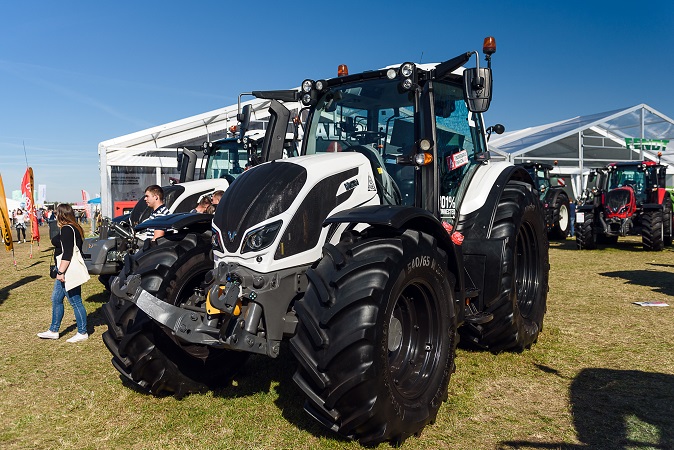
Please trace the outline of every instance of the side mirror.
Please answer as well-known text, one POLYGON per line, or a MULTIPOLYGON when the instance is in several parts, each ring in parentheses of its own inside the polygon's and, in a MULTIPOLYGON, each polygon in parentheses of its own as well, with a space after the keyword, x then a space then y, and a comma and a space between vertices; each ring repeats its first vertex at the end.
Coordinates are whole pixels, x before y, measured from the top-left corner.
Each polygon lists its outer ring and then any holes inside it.
POLYGON ((179 181, 180 183, 192 181, 194 180, 194 174, 196 166, 196 162, 197 158, 196 152, 186 148, 183 148, 183 153, 179 157, 179 164, 178 168, 180 171, 180 176, 179 181))
POLYGON ((495 125, 488 127, 486 131, 487 133, 487 140, 488 142, 492 133, 493 132, 499 135, 504 133, 505 129, 504 125, 500 124, 495 124, 495 125))
POLYGON ((237 115, 237 119, 240 123, 240 138, 242 138, 248 130, 250 123, 250 119, 252 111, 252 106, 249 104, 242 106, 242 112, 237 115))
POLYGON ((463 74, 464 78, 464 93, 466 102, 470 111, 477 113, 483 113, 489 109, 492 93, 492 74, 490 68, 473 68, 471 69, 465 69, 463 74))

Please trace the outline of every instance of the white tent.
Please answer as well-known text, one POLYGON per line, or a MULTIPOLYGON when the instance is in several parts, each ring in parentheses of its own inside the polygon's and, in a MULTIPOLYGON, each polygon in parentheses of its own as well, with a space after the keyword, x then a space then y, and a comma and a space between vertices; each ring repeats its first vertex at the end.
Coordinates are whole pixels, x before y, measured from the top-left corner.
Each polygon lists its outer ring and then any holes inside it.
POLYGON ((9 211, 11 211, 13 210, 21 207, 21 202, 8 198, 6 198, 6 203, 9 211))
MULTIPOLYGON (((495 159, 505 159, 514 163, 530 161, 537 162, 546 162, 555 166, 554 174, 569 175, 576 197, 581 193, 590 169, 604 166, 611 162, 642 160, 658 160, 674 168, 674 121, 665 115, 644 104, 629 108, 573 118, 549 124, 508 132, 501 135, 492 135, 489 144, 490 151, 495 159)), ((667 178, 667 186, 674 187, 674 171, 670 169, 667 178)))
MULTIPOLYGON (((197 115, 116 138, 101 142, 98 147, 101 181, 101 207, 103 215, 111 217, 113 213, 113 202, 127 200, 132 202, 141 198, 145 187, 151 184, 168 185, 171 177, 178 177, 177 162, 176 157, 180 147, 188 145, 200 145, 205 141, 213 141, 230 136, 229 128, 237 124, 238 104, 197 115)), ((269 100, 254 100, 242 102, 242 106, 248 104, 252 105, 251 128, 265 129, 269 116, 269 100)))

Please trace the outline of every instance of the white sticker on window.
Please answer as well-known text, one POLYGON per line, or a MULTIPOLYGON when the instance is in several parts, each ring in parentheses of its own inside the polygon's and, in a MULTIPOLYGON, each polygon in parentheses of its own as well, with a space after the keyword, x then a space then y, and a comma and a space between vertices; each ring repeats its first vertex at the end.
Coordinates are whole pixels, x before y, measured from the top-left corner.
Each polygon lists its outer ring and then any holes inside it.
POLYGON ((449 170, 454 170, 462 166, 466 165, 469 161, 466 150, 463 150, 451 155, 446 158, 449 170))

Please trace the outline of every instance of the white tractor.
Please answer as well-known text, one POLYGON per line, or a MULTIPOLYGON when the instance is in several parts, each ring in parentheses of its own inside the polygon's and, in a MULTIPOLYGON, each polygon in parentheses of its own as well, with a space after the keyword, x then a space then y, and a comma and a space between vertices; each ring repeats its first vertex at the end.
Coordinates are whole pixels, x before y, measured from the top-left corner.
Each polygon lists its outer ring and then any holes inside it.
MULTIPOLYGON (((206 389, 231 377, 250 353, 277 358, 286 339, 299 367, 293 378, 305 397, 304 410, 330 429, 369 446, 384 441, 401 442, 434 421, 441 403, 447 399, 449 378, 455 370, 455 349, 461 335, 467 343, 494 351, 520 351, 533 345, 542 329, 548 289, 548 244, 538 191, 526 170, 508 163, 489 160, 482 115, 491 100, 491 68, 462 68, 478 52, 468 52, 435 66, 405 63, 396 67, 302 83, 300 91, 257 92, 259 97, 302 101, 309 109, 300 156, 265 163, 245 172, 226 190, 212 222, 212 231, 193 231, 180 224, 180 236, 158 241, 156 246, 128 258, 124 271, 112 282, 112 297, 104 308, 109 327, 103 338, 113 355, 113 364, 127 379, 155 394, 183 395, 206 389)), ((281 119, 267 130, 268 145, 275 146, 286 125, 281 119)), ((496 47, 492 38, 486 39, 484 49, 488 62, 496 47)))

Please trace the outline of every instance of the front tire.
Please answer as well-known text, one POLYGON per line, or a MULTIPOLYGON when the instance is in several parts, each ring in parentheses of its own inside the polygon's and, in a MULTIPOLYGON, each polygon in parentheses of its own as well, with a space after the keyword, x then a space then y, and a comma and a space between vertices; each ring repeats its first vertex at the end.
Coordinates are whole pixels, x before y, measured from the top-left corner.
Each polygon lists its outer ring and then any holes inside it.
POLYGON ((549 268, 547 235, 539 201, 526 183, 511 180, 506 185, 499 201, 491 232, 491 239, 503 239, 504 245, 499 293, 493 300, 486 299, 485 313, 494 315, 492 320, 482 324, 467 324, 460 330, 469 340, 480 347, 486 348, 495 353, 507 350, 512 351, 522 351, 536 342, 543 325, 543 321, 546 310, 549 268))
POLYGON ((447 387, 451 374, 455 369, 454 357, 457 340, 453 293, 454 280, 447 270, 447 257, 432 236, 416 231, 409 230, 397 235, 352 235, 336 246, 325 244, 323 257, 306 273, 310 283, 305 297, 296 304, 299 325, 297 335, 290 340, 292 350, 299 364, 294 380, 307 396, 305 410, 323 424, 345 436, 359 440, 362 445, 373 445, 385 441, 401 442, 411 435, 418 433, 435 418, 441 403, 447 398, 447 387))
POLYGON ((584 222, 580 224, 576 224, 576 243, 578 249, 583 249, 592 250, 597 248, 597 236, 594 230, 594 214, 591 210, 584 212, 584 222))
MULTIPOLYGON (((153 321, 133 303, 111 294, 109 302, 103 306, 109 329, 103 335, 103 340, 113 356, 112 363, 122 375, 139 387, 157 395, 171 394, 179 398, 191 393, 201 392, 229 381, 248 357, 247 353, 222 350, 202 345, 188 344, 176 339, 171 332, 153 321)), ((133 274, 141 274, 141 286, 150 293, 176 306, 185 301, 202 282, 206 274, 213 266, 209 233, 189 233, 160 238, 156 244, 130 256, 120 276, 123 280, 133 274)))
POLYGON ((660 211, 655 211, 653 210, 644 212, 641 219, 642 225, 642 242, 644 249, 652 251, 662 251, 664 247, 663 213, 660 211))

